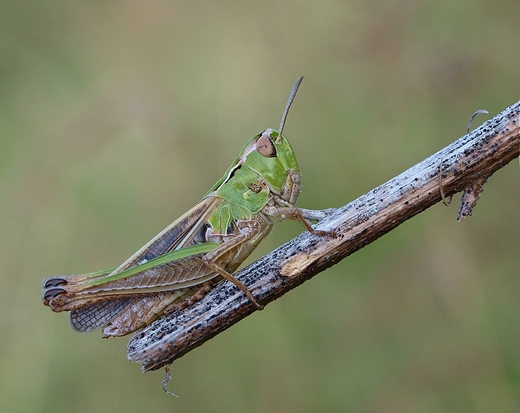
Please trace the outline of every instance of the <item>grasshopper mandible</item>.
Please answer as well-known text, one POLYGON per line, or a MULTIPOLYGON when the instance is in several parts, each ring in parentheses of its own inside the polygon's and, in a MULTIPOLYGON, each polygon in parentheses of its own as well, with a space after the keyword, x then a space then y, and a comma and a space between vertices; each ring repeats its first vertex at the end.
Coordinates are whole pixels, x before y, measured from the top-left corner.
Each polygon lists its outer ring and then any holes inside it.
POLYGON ((309 231, 321 235, 322 231, 315 231, 306 219, 319 220, 319 211, 304 210, 293 207, 300 192, 300 175, 293 149, 282 133, 288 112, 303 77, 296 80, 287 104, 278 130, 266 129, 247 143, 226 173, 210 190, 198 204, 162 231, 126 261, 117 268, 83 275, 59 276, 43 279, 42 302, 56 312, 69 311, 71 324, 76 331, 89 332, 101 327, 104 336, 122 336, 143 328, 164 313, 190 304, 199 299, 211 287, 211 283, 222 278, 235 283, 259 309, 263 308, 244 285, 231 275, 271 230, 274 218, 299 220, 309 231))

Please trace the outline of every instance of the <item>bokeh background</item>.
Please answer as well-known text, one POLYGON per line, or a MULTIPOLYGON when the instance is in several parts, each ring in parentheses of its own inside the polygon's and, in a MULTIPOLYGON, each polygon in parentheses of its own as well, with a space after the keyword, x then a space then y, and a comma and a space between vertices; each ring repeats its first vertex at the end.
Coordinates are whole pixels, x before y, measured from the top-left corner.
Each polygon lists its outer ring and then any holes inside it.
MULTIPOLYGON (((41 279, 50 275, 90 272, 119 264, 174 219, 191 207, 224 172, 247 139, 267 127, 277 127, 294 79, 306 75, 284 130, 298 155, 304 187, 297 205, 315 209, 343 205, 415 164, 464 134, 469 115, 481 107, 491 114, 477 117, 475 126, 520 98, 519 1, 359 1, 206 1, 192 0, 110 1, 2 0, 0 7, 0 412, 189 412, 520 412, 519 166, 515 161, 491 177, 472 217, 457 225, 458 195, 450 208, 435 206, 174 363, 170 388, 182 398, 166 396, 160 386, 164 371, 141 374, 139 365, 126 360, 126 338, 102 340, 100 333, 80 334, 71 331, 66 314, 55 314, 40 304, 41 279)), ((302 231, 298 223, 281 222, 256 253, 257 258, 302 231)))

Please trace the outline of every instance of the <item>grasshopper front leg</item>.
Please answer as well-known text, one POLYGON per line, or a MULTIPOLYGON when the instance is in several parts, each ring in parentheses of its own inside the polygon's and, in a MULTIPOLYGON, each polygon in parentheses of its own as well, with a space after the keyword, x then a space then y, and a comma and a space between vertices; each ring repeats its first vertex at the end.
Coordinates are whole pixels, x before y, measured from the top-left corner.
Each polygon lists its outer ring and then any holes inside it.
POLYGON ((336 237, 336 231, 326 231, 314 229, 308 220, 312 220, 319 221, 325 218, 334 212, 333 208, 325 210, 316 210, 302 209, 290 206, 274 207, 270 206, 265 208, 268 215, 282 219, 291 219, 300 222, 306 229, 308 231, 314 235, 323 236, 329 236, 336 237))
POLYGON ((233 236, 217 234, 208 229, 207 239, 213 241, 217 238, 223 238, 224 241, 213 250, 203 257, 203 261, 209 268, 217 273, 225 279, 236 285, 256 306, 261 311, 264 307, 253 296, 250 290, 242 283, 231 274, 244 260, 258 244, 270 231, 272 226, 272 222, 270 218, 260 213, 255 215, 249 220, 238 220, 235 222, 236 226, 233 236))

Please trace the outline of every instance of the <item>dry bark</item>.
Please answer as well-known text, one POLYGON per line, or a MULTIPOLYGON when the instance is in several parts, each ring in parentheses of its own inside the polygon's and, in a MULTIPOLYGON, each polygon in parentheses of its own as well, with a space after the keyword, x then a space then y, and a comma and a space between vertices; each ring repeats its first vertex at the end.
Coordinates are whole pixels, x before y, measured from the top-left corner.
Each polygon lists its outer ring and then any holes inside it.
MULTIPOLYGON (((520 103, 519 101, 472 132, 465 135, 446 147, 382 185, 337 210, 328 210, 329 215, 317 225, 317 229, 337 232, 337 237, 315 236, 306 231, 234 275, 249 288, 256 300, 265 305, 358 250, 369 244, 407 220, 438 202, 452 197, 455 193, 463 192, 458 220, 470 215, 482 192, 484 184, 493 173, 520 155, 520 103)), ((128 359, 141 363, 143 371, 155 370, 170 363, 257 310, 256 306, 230 282, 222 282, 216 286, 200 301, 182 310, 164 316, 134 335, 128 345, 128 359)))

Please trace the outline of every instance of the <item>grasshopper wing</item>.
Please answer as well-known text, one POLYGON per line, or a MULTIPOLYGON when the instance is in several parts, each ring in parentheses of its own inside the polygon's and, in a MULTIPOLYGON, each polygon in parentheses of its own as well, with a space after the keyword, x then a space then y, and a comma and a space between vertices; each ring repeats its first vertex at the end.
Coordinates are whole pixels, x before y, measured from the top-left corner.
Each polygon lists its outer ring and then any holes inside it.
MULTIPOLYGON (((100 327, 128 312, 135 313, 133 319, 146 308, 147 318, 155 319, 165 306, 181 301, 199 288, 195 286, 219 275, 204 265, 202 259, 203 255, 215 248, 217 244, 205 242, 205 234, 208 219, 223 200, 210 195, 162 231, 115 270, 84 275, 53 277, 44 280, 43 301, 55 311, 70 311, 72 327, 79 331, 91 331, 100 327)), ((115 335, 126 334, 142 326, 127 331, 115 335)), ((145 325, 152 320, 144 320, 145 325)))

